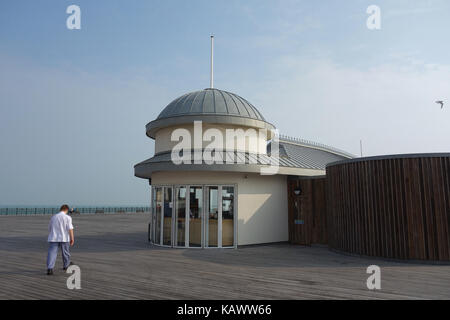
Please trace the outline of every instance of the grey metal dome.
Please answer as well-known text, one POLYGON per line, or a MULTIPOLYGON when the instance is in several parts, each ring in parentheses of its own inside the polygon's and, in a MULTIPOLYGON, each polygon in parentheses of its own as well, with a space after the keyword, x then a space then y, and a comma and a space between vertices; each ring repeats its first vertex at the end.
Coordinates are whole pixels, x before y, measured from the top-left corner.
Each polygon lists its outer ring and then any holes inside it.
POLYGON ((264 117, 261 114, 253 105, 243 98, 233 93, 213 88, 211 88, 185 94, 171 102, 159 115, 156 119, 162 119, 176 116, 213 114, 218 115, 230 115, 249 118, 258 120, 265 121, 264 117))
POLYGON ((150 138, 154 138, 157 131, 162 128, 166 127, 192 123, 195 121, 202 121, 205 123, 211 123, 241 126, 271 130, 275 128, 273 125, 266 121, 259 111, 249 102, 236 94, 212 88, 202 90, 188 93, 176 99, 166 106, 156 119, 150 122, 146 126, 146 133, 150 138))

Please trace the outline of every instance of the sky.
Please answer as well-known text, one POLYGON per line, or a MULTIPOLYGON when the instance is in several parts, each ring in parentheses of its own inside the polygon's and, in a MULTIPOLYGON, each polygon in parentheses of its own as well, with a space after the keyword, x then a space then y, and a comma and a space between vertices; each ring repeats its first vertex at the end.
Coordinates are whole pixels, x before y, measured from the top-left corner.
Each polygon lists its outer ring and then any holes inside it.
POLYGON ((356 0, 344 1, 242 0, 176 1, 172 0, 94 1, 71 0, 37 1, 12 0, 0 2, 0 205, 57 205, 64 202, 74 205, 149 205, 150 196, 148 181, 134 177, 133 165, 152 156, 154 144, 145 134, 145 124, 154 119, 166 105, 182 94, 209 87, 209 35, 215 34, 214 87, 239 94, 248 100, 284 134, 320 142, 359 155, 361 139, 364 156, 405 153, 450 152, 450 26, 450 2, 446 0, 356 0), (81 8, 81 30, 68 30, 66 8, 73 3, 81 8), (380 7, 381 30, 368 30, 366 23, 369 15, 366 11, 371 4, 380 7), (435 100, 448 102, 442 111, 435 100))

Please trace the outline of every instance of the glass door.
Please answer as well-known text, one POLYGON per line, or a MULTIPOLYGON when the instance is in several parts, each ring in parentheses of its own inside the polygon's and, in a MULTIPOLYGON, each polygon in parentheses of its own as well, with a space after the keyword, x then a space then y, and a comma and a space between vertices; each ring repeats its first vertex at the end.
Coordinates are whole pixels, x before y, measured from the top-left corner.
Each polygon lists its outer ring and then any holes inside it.
POLYGON ((155 187, 154 197, 154 201, 155 223, 155 232, 154 243, 157 244, 161 244, 162 232, 161 233, 162 225, 162 210, 163 204, 162 200, 163 196, 162 191, 162 187, 155 187))
POLYGON ((182 186, 180 187, 176 187, 176 191, 175 218, 175 222, 174 226, 175 230, 174 232, 175 238, 174 242, 176 246, 185 246, 186 242, 186 204, 187 206, 186 199, 186 187, 182 186))
POLYGON ((219 214, 218 197, 218 186, 206 186, 205 189, 205 247, 218 247, 218 222, 219 214))
POLYGON ((155 199, 156 199, 155 193, 155 189, 156 188, 152 187, 151 192, 151 209, 152 207, 150 223, 149 228, 149 238, 151 243, 154 243, 155 241, 155 225, 156 215, 155 211, 156 207, 155 203, 156 203, 155 199))
POLYGON ((197 185, 186 185, 184 186, 153 186, 152 191, 152 213, 150 229, 150 241, 155 244, 167 246, 188 247, 198 248, 203 247, 234 247, 236 241, 235 236, 235 186, 213 185, 207 186, 197 185))
POLYGON ((203 188, 200 186, 190 186, 189 203, 189 221, 188 225, 189 231, 189 247, 202 247, 202 233, 203 199, 203 188))
POLYGON ((163 245, 168 245, 168 246, 172 245, 172 214, 173 210, 172 193, 172 187, 164 187, 164 191, 163 193, 164 197, 163 202, 164 203, 163 210, 163 245))
POLYGON ((222 229, 222 247, 229 247, 234 246, 234 186, 222 186, 221 189, 222 196, 221 199, 222 229))

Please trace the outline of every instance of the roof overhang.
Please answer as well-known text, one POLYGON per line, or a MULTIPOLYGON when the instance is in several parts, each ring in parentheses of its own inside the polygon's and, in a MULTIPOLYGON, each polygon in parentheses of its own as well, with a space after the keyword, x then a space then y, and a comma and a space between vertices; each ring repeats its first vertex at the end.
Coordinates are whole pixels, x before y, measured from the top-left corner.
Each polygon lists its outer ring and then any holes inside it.
POLYGON ((149 122, 146 126, 146 135, 151 138, 155 139, 156 132, 162 128, 185 124, 191 124, 195 121, 201 121, 205 123, 209 123, 233 125, 253 128, 258 129, 266 129, 268 132, 268 139, 271 139, 273 134, 271 130, 275 130, 275 126, 265 121, 240 116, 213 114, 202 114, 194 115, 191 114, 187 115, 182 115, 159 119, 149 122))
MULTIPOLYGON (((134 168, 136 177, 150 179, 153 173, 157 172, 172 171, 189 171, 212 172, 210 171, 219 172, 229 172, 252 173, 261 173, 262 168, 269 168, 269 165, 253 164, 181 164, 177 165, 170 161, 146 163, 145 161, 134 166, 134 168)), ((281 175, 311 176, 325 175, 325 170, 301 168, 286 167, 280 166, 276 174, 281 175)))

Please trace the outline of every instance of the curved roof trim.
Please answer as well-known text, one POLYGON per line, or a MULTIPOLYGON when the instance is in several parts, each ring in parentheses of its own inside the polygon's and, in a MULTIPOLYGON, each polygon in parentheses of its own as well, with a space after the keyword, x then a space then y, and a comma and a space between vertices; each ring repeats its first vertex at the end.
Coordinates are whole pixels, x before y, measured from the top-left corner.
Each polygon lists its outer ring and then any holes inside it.
POLYGON ((342 160, 333 162, 326 165, 326 168, 336 165, 354 163, 368 161, 384 160, 393 159, 404 159, 427 158, 450 158, 450 153, 412 153, 410 154, 401 154, 381 155, 377 156, 363 157, 351 159, 342 160))
MULTIPOLYGON (((135 165, 135 176, 143 178, 150 178, 153 172, 164 171, 221 171, 244 172, 261 172, 261 168, 268 167, 272 162, 272 157, 267 154, 259 154, 243 152, 222 150, 223 151, 216 151, 216 156, 218 156, 218 162, 211 164, 203 162, 198 164, 194 163, 186 164, 173 164, 171 156, 172 152, 168 151, 155 154, 153 157, 135 165), (227 163, 227 161, 232 161, 232 163, 227 163)), ((321 175, 325 174, 326 163, 345 158, 325 151, 307 147, 290 145, 289 150, 285 150, 286 145, 280 143, 280 153, 277 157, 279 168, 277 174, 286 175, 321 175)), ((204 149, 198 150, 189 150, 194 153, 199 152, 203 155, 204 149)))
MULTIPOLYGON (((135 176, 141 178, 149 179, 154 172, 169 171, 204 171, 227 172, 256 173, 260 173, 262 167, 268 167, 267 165, 257 164, 213 164, 209 165, 205 164, 184 164, 176 165, 171 162, 158 162, 154 163, 143 163, 135 165, 134 169, 135 171, 135 176)), ((321 169, 300 168, 286 167, 282 167, 280 166, 277 174, 280 175, 316 176, 325 174, 325 170, 321 169)))
POLYGON ((301 146, 304 146, 328 152, 350 159, 357 158, 352 154, 347 152, 321 143, 315 142, 312 141, 299 138, 290 137, 285 135, 280 135, 279 137, 279 141, 281 142, 288 143, 301 146))
POLYGON ((224 124, 248 127, 259 129, 265 129, 269 131, 275 129, 275 126, 265 121, 229 114, 213 114, 215 113, 207 114, 204 113, 200 114, 191 114, 174 116, 167 118, 157 119, 148 123, 146 126, 146 132, 147 136, 154 139, 157 131, 162 128, 184 124, 191 124, 195 121, 201 121, 205 123, 209 123, 224 124))

